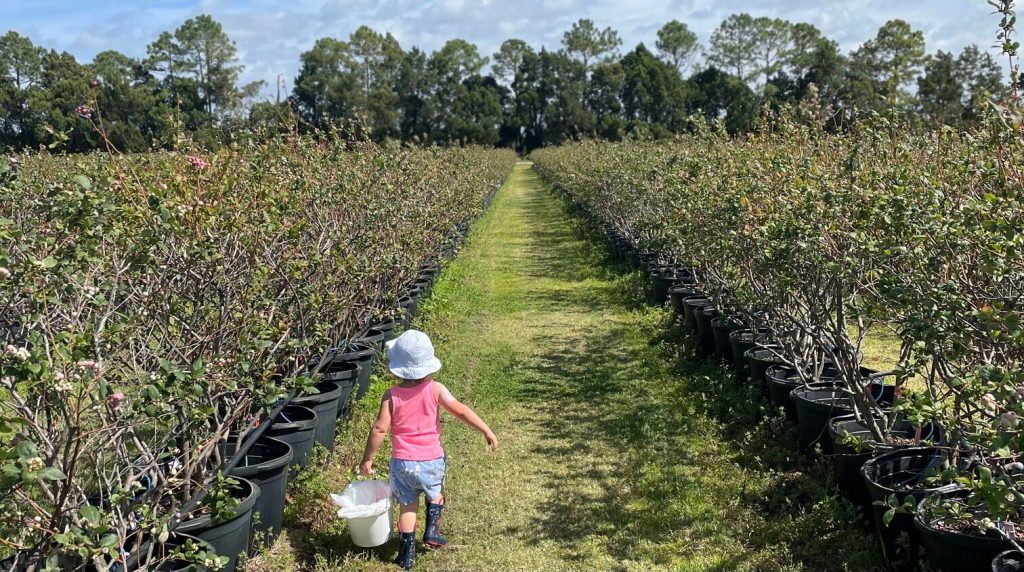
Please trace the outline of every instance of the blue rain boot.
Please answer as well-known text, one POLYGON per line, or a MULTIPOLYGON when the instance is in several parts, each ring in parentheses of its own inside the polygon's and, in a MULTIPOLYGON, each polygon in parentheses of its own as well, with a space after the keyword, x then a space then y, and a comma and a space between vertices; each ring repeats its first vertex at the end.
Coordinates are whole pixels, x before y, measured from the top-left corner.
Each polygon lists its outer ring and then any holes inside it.
POLYGON ((426 507, 426 523, 424 535, 424 544, 431 548, 442 548, 447 544, 447 540, 440 534, 440 519, 445 505, 439 504, 428 503, 426 507))
POLYGON ((405 570, 412 570, 416 557, 416 549, 415 532, 401 532, 399 542, 399 550, 396 563, 405 570))

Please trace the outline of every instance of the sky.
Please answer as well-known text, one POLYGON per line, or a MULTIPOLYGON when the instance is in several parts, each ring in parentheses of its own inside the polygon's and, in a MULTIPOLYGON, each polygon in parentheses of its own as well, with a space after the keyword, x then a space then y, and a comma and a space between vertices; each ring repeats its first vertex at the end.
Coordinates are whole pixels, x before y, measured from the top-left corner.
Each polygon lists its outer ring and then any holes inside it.
POLYGON ((298 71, 300 53, 312 47, 316 39, 327 36, 344 39, 362 24, 394 35, 406 50, 415 45, 428 52, 441 47, 447 39, 460 38, 476 43, 483 55, 492 55, 506 38, 521 38, 536 47, 559 48, 562 35, 578 18, 590 18, 600 27, 610 26, 620 32, 624 52, 643 42, 653 50, 657 29, 674 18, 687 24, 704 45, 717 25, 730 14, 741 12, 813 23, 847 53, 872 36, 889 19, 902 18, 924 33, 928 51, 944 50, 956 53, 971 42, 992 51, 998 19, 984 0, 522 0, 388 0, 377 2, 362 0, 90 0, 0 0, 0 34, 10 28, 29 37, 39 46, 72 52, 80 62, 88 62, 98 52, 112 48, 134 57, 144 57, 146 47, 162 31, 172 31, 187 19, 203 13, 214 17, 237 44, 240 61, 245 67, 240 82, 266 80, 265 97, 275 97, 275 80, 282 74, 287 93, 298 71))

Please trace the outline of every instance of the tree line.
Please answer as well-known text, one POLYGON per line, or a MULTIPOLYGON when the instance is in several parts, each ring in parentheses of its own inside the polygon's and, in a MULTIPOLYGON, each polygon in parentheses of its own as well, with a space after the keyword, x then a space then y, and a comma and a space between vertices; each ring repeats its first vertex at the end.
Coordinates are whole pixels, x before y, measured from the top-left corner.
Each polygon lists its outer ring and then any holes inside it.
POLYGON ((1010 89, 1002 68, 990 54, 971 44, 958 54, 941 51, 927 54, 923 33, 901 20, 887 21, 873 37, 848 54, 813 25, 740 13, 727 17, 703 45, 685 23, 673 20, 660 28, 652 48, 642 44, 623 54, 619 33, 582 18, 564 33, 559 49, 536 48, 519 39, 507 39, 490 58, 465 39, 452 39, 430 54, 416 47, 405 50, 393 35, 362 26, 345 39, 323 37, 300 56, 300 69, 290 96, 278 101, 256 101, 267 83, 260 81, 241 86, 236 46, 219 23, 206 14, 188 20, 173 32, 163 32, 147 48, 145 58, 133 58, 115 51, 100 51, 89 64, 80 64, 70 53, 43 49, 13 30, 0 37, 0 150, 59 146, 69 151, 85 151, 111 145, 126 152, 171 147, 182 136, 213 146, 224 143, 238 127, 253 126, 264 130, 341 130, 352 136, 426 144, 473 144, 514 147, 522 151, 579 139, 663 138, 694 129, 694 121, 721 122, 731 134, 752 130, 764 107, 804 101, 821 107, 833 128, 840 128, 859 115, 896 109, 926 124, 960 125, 976 121, 990 102, 1007 98, 1010 89))

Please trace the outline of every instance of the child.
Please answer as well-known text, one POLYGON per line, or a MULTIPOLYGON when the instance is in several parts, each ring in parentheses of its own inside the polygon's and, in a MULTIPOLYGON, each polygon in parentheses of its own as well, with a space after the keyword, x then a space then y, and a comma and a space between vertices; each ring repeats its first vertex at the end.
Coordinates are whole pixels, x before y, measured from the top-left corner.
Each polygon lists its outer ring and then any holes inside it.
POLYGON ((388 370, 402 381, 384 393, 378 416, 369 434, 360 470, 365 475, 371 474, 374 457, 390 428, 392 435, 392 457, 389 468, 390 484, 400 505, 399 529, 400 545, 397 563, 407 570, 412 568, 415 558, 415 534, 420 493, 427 497, 426 523, 423 541, 428 547, 439 548, 446 544, 446 539, 440 535, 439 523, 444 504, 442 488, 446 470, 446 457, 440 441, 440 418, 439 405, 458 419, 482 433, 492 451, 497 451, 497 437, 472 409, 456 400, 445 386, 433 380, 432 376, 441 369, 441 363, 434 355, 434 349, 427 335, 420 331, 410 330, 387 344, 388 370))

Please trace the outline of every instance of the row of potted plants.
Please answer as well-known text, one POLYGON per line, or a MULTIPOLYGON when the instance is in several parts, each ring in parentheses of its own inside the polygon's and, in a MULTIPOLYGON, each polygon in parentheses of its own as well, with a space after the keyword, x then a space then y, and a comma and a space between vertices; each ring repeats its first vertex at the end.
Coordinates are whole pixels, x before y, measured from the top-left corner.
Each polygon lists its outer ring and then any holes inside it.
MULTIPOLYGON (((351 413, 351 406, 363 396, 368 388, 375 361, 382 355, 384 343, 394 338, 400 329, 407 327, 416 313, 418 302, 429 294, 444 262, 454 255, 457 246, 464 238, 469 225, 462 225, 433 263, 424 264, 415 280, 403 289, 396 313, 368 324, 362 333, 330 350, 323 356, 324 366, 309 363, 306 369, 320 372, 314 376, 318 382, 312 390, 280 400, 274 410, 246 432, 231 436, 223 445, 228 464, 222 471, 230 477, 215 479, 206 491, 205 506, 210 507, 209 514, 179 522, 174 529, 177 540, 194 535, 199 554, 205 560, 217 555, 222 571, 234 570, 239 557, 263 546, 269 546, 281 531, 286 500, 285 495, 289 478, 309 465, 316 444, 332 450, 340 421, 351 413)), ((484 197, 485 209, 493 197, 493 190, 484 197)))
MULTIPOLYGON (((261 143, 239 141, 215 155, 183 152, 65 157, 40 155, 11 157, 0 165, 0 482, 0 556, 16 570, 109 570, 131 553, 133 566, 164 566, 140 554, 184 534, 206 539, 195 520, 214 522, 283 493, 281 468, 301 461, 308 443, 298 436, 313 421, 323 443, 333 441, 333 416, 347 413, 347 395, 365 391, 376 346, 413 311, 445 256, 454 252, 468 225, 511 169, 514 153, 481 149, 405 149, 294 137, 261 143), (335 383, 335 407, 317 391, 324 383, 335 383), (230 492, 236 486, 244 493, 241 506, 230 492)), ((186 542, 190 560, 202 564, 213 556, 202 543, 186 542)), ((264 507, 256 529, 276 530, 280 520, 264 507)))
MULTIPOLYGON (((739 378, 763 385, 765 398, 778 405, 798 427, 801 446, 834 456, 839 476, 852 498, 873 511, 877 500, 880 536, 890 538, 893 529, 917 521, 943 539, 923 544, 932 569, 974 569, 1017 542, 1023 494, 1016 482, 1024 443, 1018 420, 1024 404, 1024 336, 1021 298, 1024 281, 1024 210, 1015 158, 1023 149, 1017 110, 999 109, 974 132, 916 132, 897 118, 881 117, 838 136, 787 115, 768 117, 763 131, 738 141, 721 132, 699 132, 669 144, 629 143, 582 143, 534 152, 532 157, 543 176, 584 209, 607 232, 617 250, 646 268, 658 301, 670 301, 698 337, 700 350, 734 366, 739 378), (898 340, 887 372, 863 367, 864 341, 882 330, 898 340), (881 488, 864 483, 860 469, 870 478, 890 482, 881 488)), ((799 118, 814 113, 812 105, 793 114, 799 118)))

